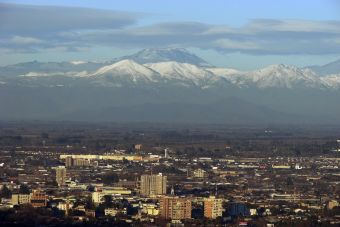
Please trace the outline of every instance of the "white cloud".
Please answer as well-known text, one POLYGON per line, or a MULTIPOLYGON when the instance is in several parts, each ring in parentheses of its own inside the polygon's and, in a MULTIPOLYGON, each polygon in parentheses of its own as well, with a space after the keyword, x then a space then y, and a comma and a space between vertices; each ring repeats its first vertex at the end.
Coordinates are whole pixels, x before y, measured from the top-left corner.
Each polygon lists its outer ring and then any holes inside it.
POLYGON ((215 44, 217 48, 227 49, 234 50, 232 49, 239 50, 256 50, 260 48, 260 46, 256 43, 249 41, 241 41, 226 39, 219 39, 213 42, 215 44))
POLYGON ((32 37, 15 36, 11 39, 10 38, 10 42, 14 43, 12 44, 25 45, 36 44, 40 44, 44 42, 43 40, 32 37))

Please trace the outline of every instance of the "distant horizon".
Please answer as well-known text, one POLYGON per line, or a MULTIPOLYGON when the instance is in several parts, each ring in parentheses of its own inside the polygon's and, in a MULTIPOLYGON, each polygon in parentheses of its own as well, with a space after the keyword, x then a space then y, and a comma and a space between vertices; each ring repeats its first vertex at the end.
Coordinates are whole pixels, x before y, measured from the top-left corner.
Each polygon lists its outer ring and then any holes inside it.
MULTIPOLYGON (((43 63, 60 63, 64 62, 73 63, 77 64, 77 62, 91 63, 113 63, 109 61, 114 61, 118 59, 118 61, 122 60, 121 58, 131 56, 129 55, 123 55, 112 58, 105 59, 99 60, 93 60, 75 59, 58 61, 54 61, 46 60, 48 61, 33 59, 29 61, 17 62, 17 63, 2 65, 0 62, 0 67, 4 67, 24 63, 36 62, 43 63)), ((193 52, 189 51, 189 52, 201 58, 211 65, 212 67, 223 68, 235 69, 241 71, 247 71, 256 70, 268 67, 274 65, 286 65, 293 66, 298 68, 302 68, 312 66, 322 66, 335 62, 340 61, 340 57, 335 59, 334 61, 326 62, 324 64, 312 65, 304 65, 300 66, 295 64, 287 64, 279 62, 275 63, 269 63, 266 65, 261 66, 254 68, 246 69, 242 69, 234 67, 224 66, 215 65, 211 63, 202 57, 198 55, 197 55, 193 52)), ((188 50, 185 48, 181 48, 167 47, 161 48, 163 47, 157 47, 153 48, 144 48, 132 53, 133 54, 137 53, 144 50, 151 49, 183 49, 188 50)), ((78 63, 81 64, 83 63, 78 63)))

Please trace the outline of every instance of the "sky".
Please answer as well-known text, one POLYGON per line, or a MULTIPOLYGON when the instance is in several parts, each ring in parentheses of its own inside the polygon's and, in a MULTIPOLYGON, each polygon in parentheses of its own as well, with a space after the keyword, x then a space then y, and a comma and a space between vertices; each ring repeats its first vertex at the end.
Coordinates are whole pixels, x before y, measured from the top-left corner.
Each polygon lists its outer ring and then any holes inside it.
POLYGON ((0 0, 0 65, 5 65, 34 60, 43 61, 68 61, 72 60, 103 61, 130 54, 145 48, 181 47, 186 48, 216 66, 248 70, 280 63, 300 66, 317 65, 322 65, 340 58, 340 1, 336 0, 227 0, 123 0, 58 0, 26 0, 0 0))

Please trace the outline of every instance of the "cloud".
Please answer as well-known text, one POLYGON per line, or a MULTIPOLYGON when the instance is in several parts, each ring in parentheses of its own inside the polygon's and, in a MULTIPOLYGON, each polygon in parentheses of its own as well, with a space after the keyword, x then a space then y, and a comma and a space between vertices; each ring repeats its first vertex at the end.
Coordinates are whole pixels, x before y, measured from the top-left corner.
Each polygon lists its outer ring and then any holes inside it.
POLYGON ((214 43, 217 48, 221 48, 230 50, 234 49, 235 50, 258 50, 260 47, 257 43, 249 41, 241 41, 226 39, 219 39, 214 42, 214 43))
POLYGON ((206 24, 185 22, 165 23, 141 27, 134 27, 121 30, 95 32, 97 33, 89 32, 77 38, 89 43, 100 43, 111 46, 109 45, 124 47, 138 47, 142 48, 149 47, 175 46, 187 48, 191 47, 205 49, 212 49, 223 52, 238 52, 252 54, 284 55, 289 54, 340 54, 340 48, 338 44, 340 29, 340 22, 330 21, 321 22, 289 20, 261 20, 254 20, 243 26, 238 28, 233 28, 226 26, 218 26, 206 24))
POLYGON ((116 29, 131 25, 136 23, 138 18, 139 18, 143 15, 139 13, 133 13, 85 8, 71 7, 47 6, 20 5, 12 4, 6 4, 0 3, 0 30, 4 33, 25 35, 34 33, 35 34, 50 32, 69 31, 81 29, 116 29))
POLYGON ((339 29, 340 25, 340 21, 317 21, 295 20, 284 20, 262 19, 254 19, 242 29, 245 32, 255 33, 272 32, 274 31, 279 32, 314 32, 325 33, 340 34, 340 30, 339 29))
POLYGON ((14 44, 22 45, 39 44, 43 43, 44 42, 43 40, 32 37, 15 36, 9 41, 12 42, 14 44))
POLYGON ((142 26, 138 23, 144 15, 135 13, 68 7, 31 6, 23 5, 0 4, 0 48, 20 52, 31 52, 60 50, 61 51, 83 51, 96 46, 107 46, 125 48, 142 48, 171 46, 189 48, 211 49, 225 53, 237 52, 256 55, 271 55, 308 54, 315 55, 340 54, 339 38, 340 34, 340 21, 277 20, 269 19, 254 19, 239 27, 231 27, 227 25, 217 25, 192 22, 179 22, 157 23, 142 26))

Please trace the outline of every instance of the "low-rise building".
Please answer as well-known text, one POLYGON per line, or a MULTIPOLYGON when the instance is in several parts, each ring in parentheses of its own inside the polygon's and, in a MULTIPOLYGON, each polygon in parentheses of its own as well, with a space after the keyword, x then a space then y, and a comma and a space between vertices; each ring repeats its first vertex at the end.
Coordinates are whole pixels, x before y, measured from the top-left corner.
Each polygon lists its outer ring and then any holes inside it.
POLYGON ((32 192, 30 196, 30 202, 33 207, 45 207, 47 204, 47 196, 45 192, 38 190, 36 190, 32 192))
POLYGON ((159 209, 156 204, 143 204, 142 207, 142 211, 143 213, 151 216, 155 216, 159 215, 159 209))
POLYGON ((120 195, 131 195, 132 191, 122 187, 106 187, 108 188, 103 188, 98 191, 93 192, 92 195, 92 201, 95 203, 102 203, 104 200, 104 196, 107 195, 115 196, 120 195))
POLYGON ((105 216, 116 216, 118 214, 126 214, 127 212, 126 208, 122 209, 111 208, 107 208, 104 210, 105 216))
POLYGON ((11 202, 13 206, 14 205, 26 204, 30 203, 30 194, 12 194, 11 202))
POLYGON ((204 178, 206 174, 206 171, 200 168, 193 171, 193 176, 197 178, 204 178))

